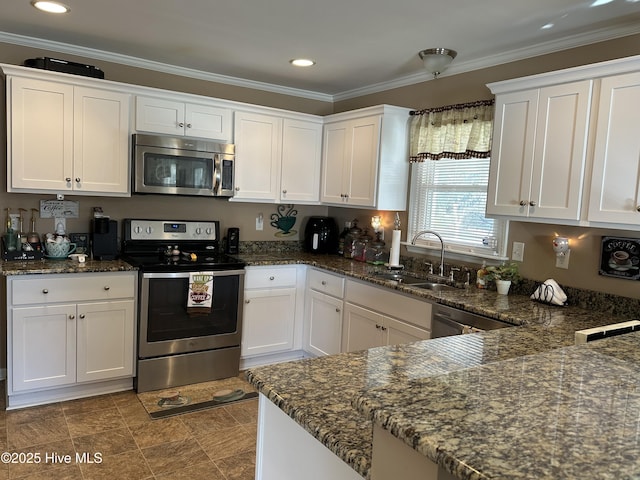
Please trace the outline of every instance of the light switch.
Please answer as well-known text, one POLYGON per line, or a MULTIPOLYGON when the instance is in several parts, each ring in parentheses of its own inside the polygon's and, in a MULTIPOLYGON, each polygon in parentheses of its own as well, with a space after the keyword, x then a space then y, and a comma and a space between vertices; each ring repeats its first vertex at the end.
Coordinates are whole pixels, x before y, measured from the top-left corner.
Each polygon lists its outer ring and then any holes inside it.
POLYGON ((512 257, 511 257, 513 261, 518 261, 522 262, 524 258, 524 252, 525 244, 522 242, 513 242, 512 251, 512 257))

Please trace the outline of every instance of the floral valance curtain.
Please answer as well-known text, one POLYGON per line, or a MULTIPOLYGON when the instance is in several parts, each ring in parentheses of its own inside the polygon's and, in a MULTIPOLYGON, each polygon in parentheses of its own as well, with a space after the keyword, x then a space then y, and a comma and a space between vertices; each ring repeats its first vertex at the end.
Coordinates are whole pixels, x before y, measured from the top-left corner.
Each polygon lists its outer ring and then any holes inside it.
POLYGON ((486 158, 490 156, 494 109, 494 100, 487 100, 411 112, 412 117, 410 125, 410 162, 420 162, 426 159, 437 160, 441 158, 486 158))

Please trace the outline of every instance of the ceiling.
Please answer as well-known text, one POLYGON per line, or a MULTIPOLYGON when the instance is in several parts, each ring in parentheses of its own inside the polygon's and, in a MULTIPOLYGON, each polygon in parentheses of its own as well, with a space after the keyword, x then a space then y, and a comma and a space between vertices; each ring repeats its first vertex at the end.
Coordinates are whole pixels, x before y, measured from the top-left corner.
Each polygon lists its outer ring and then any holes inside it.
POLYGON ((40 12, 31 6, 29 0, 12 0, 12 8, 4 8, 0 17, 0 41, 42 48, 46 50, 77 55, 231 83, 304 96, 335 100, 429 80, 431 76, 423 68, 418 52, 426 48, 443 47, 457 50, 458 56, 442 76, 453 74, 640 32, 640 0, 613 0, 604 5, 592 6, 594 0, 488 0, 472 2, 468 0, 246 0, 224 1, 200 0, 113 0, 104 1, 64 0, 72 12, 57 16, 40 12), (298 57, 311 58, 318 63, 313 67, 295 68, 288 61, 298 57), (551 23, 555 26, 541 30, 541 26, 551 23))

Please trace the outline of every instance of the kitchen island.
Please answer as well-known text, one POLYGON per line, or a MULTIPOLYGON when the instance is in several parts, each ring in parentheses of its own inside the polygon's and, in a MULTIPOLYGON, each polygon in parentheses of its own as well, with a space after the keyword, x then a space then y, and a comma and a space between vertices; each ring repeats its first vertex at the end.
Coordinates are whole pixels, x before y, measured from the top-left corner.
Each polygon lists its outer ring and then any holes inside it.
MULTIPOLYGON (((360 476, 375 479, 374 428, 389 432, 394 438, 456 478, 574 478, 581 465, 603 462, 608 464, 607 437, 600 439, 597 434, 603 427, 592 417, 584 417, 561 402, 570 389, 574 404, 603 402, 622 416, 629 415, 628 406, 615 401, 621 390, 612 389, 610 383, 602 390, 579 389, 588 380, 590 357, 597 364, 599 377, 610 361, 612 368, 632 369, 633 365, 620 366, 633 358, 633 334, 589 346, 573 347, 574 331, 624 320, 605 314, 575 307, 553 307, 532 302, 528 297, 511 295, 507 297, 474 289, 429 294, 434 301, 489 315, 519 325, 494 331, 442 338, 257 368, 248 371, 248 379, 262 394, 261 400, 271 403, 360 476), (562 429, 572 425, 589 432, 580 438, 586 442, 568 459, 577 461, 565 470, 559 453, 572 450, 576 438, 562 429), (522 438, 541 436, 534 449, 514 440, 514 426, 528 431, 522 438), (622 359, 593 352, 607 347, 611 343, 619 346, 628 355, 622 359), (526 386, 539 395, 527 403, 526 386), (479 445, 506 455, 488 456, 479 445), (588 427, 577 421, 586 418, 596 422, 588 427), (478 423, 472 426, 461 421, 468 417, 478 423), (525 449, 528 463, 519 464, 525 449), (549 437, 553 431, 559 432, 550 444, 549 437), (543 470, 554 462, 559 465, 554 469, 543 470), (583 463, 577 462, 579 452, 584 454, 583 463)), ((627 462, 609 477, 585 467, 581 478, 626 478, 621 473, 634 466, 627 462)), ((630 449, 632 455, 640 451, 630 449)))

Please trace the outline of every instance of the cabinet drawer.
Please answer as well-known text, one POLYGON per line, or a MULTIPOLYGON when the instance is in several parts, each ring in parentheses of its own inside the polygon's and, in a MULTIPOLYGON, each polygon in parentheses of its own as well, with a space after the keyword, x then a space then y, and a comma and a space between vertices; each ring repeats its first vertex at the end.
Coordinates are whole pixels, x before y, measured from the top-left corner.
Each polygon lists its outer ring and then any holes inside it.
POLYGON ((136 290, 135 279, 135 274, 129 273, 110 273, 101 275, 79 274, 26 276, 22 278, 15 278, 11 280, 11 301, 13 305, 35 304, 63 302, 79 302, 93 300, 106 300, 118 298, 133 298, 136 290))
POLYGON ((343 298, 345 281, 344 277, 338 276, 314 269, 310 269, 308 275, 308 287, 317 291, 340 298, 343 298))
POLYGON ((288 287, 296 285, 296 266, 291 267, 287 266, 285 267, 261 267, 247 268, 245 276, 245 289, 258 288, 267 288, 288 287))

